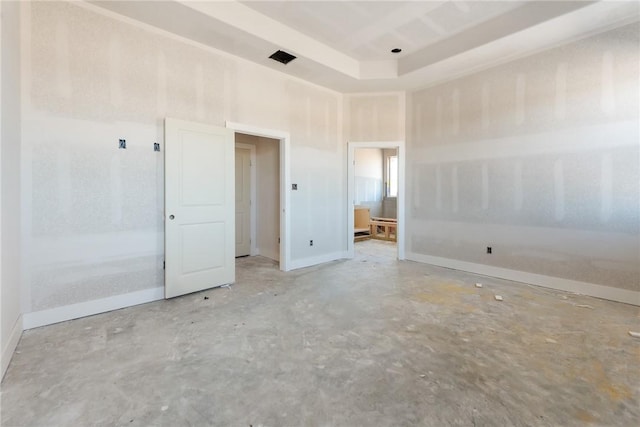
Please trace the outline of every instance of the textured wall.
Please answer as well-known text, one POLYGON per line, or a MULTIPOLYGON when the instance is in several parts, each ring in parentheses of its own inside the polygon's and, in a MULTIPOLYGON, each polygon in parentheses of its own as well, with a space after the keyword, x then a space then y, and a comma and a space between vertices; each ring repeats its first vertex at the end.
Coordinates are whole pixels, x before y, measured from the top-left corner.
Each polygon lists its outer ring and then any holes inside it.
POLYGON ((280 245, 278 241, 280 234, 280 156, 279 141, 273 139, 260 137, 256 145, 257 169, 256 173, 258 182, 257 205, 257 249, 261 255, 279 261, 279 251, 280 245))
POLYGON ((0 173, 1 193, 0 232, 1 243, 0 262, 0 380, 7 367, 22 328, 20 320, 21 306, 20 271, 21 267, 20 220, 20 90, 19 31, 19 6, 17 2, 6 2, 0 5, 1 16, 0 33, 1 48, 0 73, 1 88, 0 125, 0 173))
POLYGON ((395 141, 405 140, 405 93, 396 93, 368 94, 359 94, 345 95, 344 120, 345 124, 344 131, 348 142, 395 141))
POLYGON ((465 261, 632 290, 640 290, 639 143, 638 125, 639 25, 635 24, 616 29, 453 81, 410 94, 408 101, 408 235, 410 252, 465 261), (485 254, 485 246, 493 246, 493 255, 485 254))
POLYGON ((106 16, 96 8, 69 3, 24 2, 25 26, 22 33, 25 49, 23 140, 24 148, 23 176, 29 177, 23 195, 28 201, 28 228, 24 237, 28 250, 26 286, 32 311, 163 286, 163 154, 152 151, 152 142, 163 143, 163 120, 166 116, 224 126, 225 120, 291 132, 291 177, 300 189, 292 196, 291 217, 292 260, 344 251, 347 245, 340 237, 347 225, 340 212, 344 212, 344 168, 340 141, 342 96, 233 57, 106 16), (117 150, 118 138, 127 138, 128 150, 117 150), (315 246, 307 246, 311 237, 315 246))

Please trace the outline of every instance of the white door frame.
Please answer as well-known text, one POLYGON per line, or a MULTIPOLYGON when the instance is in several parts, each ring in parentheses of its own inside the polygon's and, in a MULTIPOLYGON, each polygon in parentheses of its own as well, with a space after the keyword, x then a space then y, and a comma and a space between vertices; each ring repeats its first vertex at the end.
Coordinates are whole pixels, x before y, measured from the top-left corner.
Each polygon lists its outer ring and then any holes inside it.
POLYGON ((405 260, 405 155, 405 141, 374 141, 372 142, 348 142, 348 168, 347 173, 348 177, 347 192, 348 197, 347 208, 348 240, 347 244, 348 250, 348 257, 352 259, 355 255, 354 232, 355 181, 354 177, 355 171, 355 150, 361 148, 398 149, 398 185, 397 208, 397 218, 398 222, 397 231, 397 256, 399 260, 405 260))
POLYGON ((290 194, 288 190, 290 187, 290 133, 288 132, 259 127, 235 122, 226 121, 226 127, 232 129, 236 132, 254 136, 263 137, 279 140, 280 162, 280 241, 279 262, 280 270, 289 272, 291 263, 290 242, 290 194))
POLYGON ((246 149, 250 150, 250 197, 251 201, 250 208, 250 256, 254 256, 257 255, 256 240, 256 229, 257 231, 256 220, 257 216, 256 209, 257 204, 256 191, 256 148, 254 145, 242 143, 235 143, 236 148, 246 149))

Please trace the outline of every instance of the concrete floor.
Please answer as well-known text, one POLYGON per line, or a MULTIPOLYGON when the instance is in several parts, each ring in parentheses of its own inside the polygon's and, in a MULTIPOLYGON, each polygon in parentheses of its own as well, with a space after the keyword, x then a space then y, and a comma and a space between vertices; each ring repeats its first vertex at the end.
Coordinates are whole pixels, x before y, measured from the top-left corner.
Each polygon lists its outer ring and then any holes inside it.
POLYGON ((359 243, 357 258, 286 273, 279 272, 273 262, 261 257, 238 259, 238 282, 230 289, 215 289, 167 301, 161 301, 25 332, 2 385, 2 426, 330 426, 478 426, 637 425, 640 420, 640 339, 628 336, 628 330, 639 330, 639 308, 420 264, 394 261, 395 249, 390 243, 370 241, 359 243), (505 297, 503 302, 494 301, 495 292, 505 297), (477 281, 485 283, 482 289, 474 288, 477 281))

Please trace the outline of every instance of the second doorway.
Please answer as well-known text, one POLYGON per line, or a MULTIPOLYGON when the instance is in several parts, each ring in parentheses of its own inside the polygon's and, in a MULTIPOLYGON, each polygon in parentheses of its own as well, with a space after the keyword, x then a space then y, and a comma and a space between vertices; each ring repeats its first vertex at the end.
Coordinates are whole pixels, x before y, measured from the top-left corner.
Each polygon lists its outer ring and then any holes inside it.
POLYGON ((236 132, 235 136, 236 150, 235 172, 236 180, 236 257, 260 255, 276 261, 280 261, 280 141, 275 139, 244 134, 236 132))

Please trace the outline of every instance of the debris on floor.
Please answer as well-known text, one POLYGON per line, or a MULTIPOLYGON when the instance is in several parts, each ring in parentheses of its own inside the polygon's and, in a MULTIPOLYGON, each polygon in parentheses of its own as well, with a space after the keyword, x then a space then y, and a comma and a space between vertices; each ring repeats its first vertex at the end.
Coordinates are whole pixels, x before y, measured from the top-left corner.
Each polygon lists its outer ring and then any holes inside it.
POLYGON ((208 300, 210 298, 208 296, 204 296, 204 300, 208 300))
POLYGON ((476 283, 475 286, 477 288, 481 288, 483 287, 482 283, 476 283))
POLYGON ((636 338, 640 338, 640 332, 630 331, 629 330, 629 335, 636 338))
POLYGON ((577 304, 574 306, 578 307, 583 308, 593 309, 593 307, 589 305, 581 304, 577 304))
POLYGON ((161 409, 162 411, 166 411, 168 408, 168 406, 166 405, 162 406, 161 409))
POLYGON ((557 341, 553 339, 549 338, 547 338, 544 340, 548 343, 552 343, 553 344, 557 343, 557 341))
POLYGON ((499 295, 495 295, 495 300, 499 301, 503 301, 503 297, 499 295))

